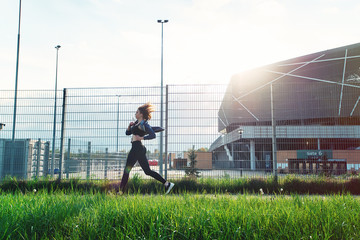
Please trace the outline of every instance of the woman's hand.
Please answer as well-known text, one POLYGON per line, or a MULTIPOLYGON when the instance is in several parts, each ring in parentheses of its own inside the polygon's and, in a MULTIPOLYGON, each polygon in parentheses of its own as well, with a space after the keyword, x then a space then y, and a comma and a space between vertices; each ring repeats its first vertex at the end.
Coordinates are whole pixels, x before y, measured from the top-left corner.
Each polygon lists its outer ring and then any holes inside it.
POLYGON ((128 130, 130 130, 131 126, 135 124, 134 122, 130 122, 128 126, 128 130))
POLYGON ((144 138, 138 135, 133 135, 135 141, 140 141, 144 139, 144 138))

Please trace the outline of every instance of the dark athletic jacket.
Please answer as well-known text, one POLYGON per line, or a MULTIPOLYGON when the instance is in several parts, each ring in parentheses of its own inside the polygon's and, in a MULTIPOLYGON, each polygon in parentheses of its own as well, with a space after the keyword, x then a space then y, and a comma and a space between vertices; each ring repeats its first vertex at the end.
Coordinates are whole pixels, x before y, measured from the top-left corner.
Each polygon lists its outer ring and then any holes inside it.
POLYGON ((153 128, 149 125, 147 121, 144 122, 144 125, 146 132, 145 132, 140 129, 135 125, 139 122, 137 120, 134 125, 130 127, 130 130, 126 130, 126 135, 132 135, 130 134, 136 135, 140 135, 138 136, 144 137, 144 140, 148 140, 156 138, 155 132, 154 132, 153 128))

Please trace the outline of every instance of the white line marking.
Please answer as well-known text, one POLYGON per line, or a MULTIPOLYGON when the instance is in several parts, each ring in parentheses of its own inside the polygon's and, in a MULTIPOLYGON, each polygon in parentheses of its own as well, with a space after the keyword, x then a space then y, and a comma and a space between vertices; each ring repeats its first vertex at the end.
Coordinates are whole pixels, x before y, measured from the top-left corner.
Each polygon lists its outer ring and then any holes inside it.
POLYGON ((233 96, 234 99, 247 111, 248 111, 248 113, 252 115, 258 122, 260 120, 248 109, 247 109, 245 105, 244 105, 237 99, 233 96))
POLYGON ((357 102, 356 102, 352 111, 350 114, 350 116, 352 116, 354 111, 357 106, 357 104, 358 104, 360 100, 360 95, 359 98, 357 100, 357 102))
MULTIPOLYGON (((221 108, 224 115, 224 117, 228 125, 229 125, 229 121, 228 121, 227 117, 223 108, 223 105, 221 108)), ((225 124, 225 126, 226 126, 226 125, 225 124)))
MULTIPOLYGON (((332 84, 342 85, 341 83, 337 82, 315 78, 308 77, 292 74, 288 74, 280 72, 273 71, 267 70, 268 72, 280 74, 286 74, 288 76, 296 77, 305 79, 310 80, 316 81, 323 82, 327 83, 332 84)), ((353 85, 349 84, 345 84, 345 82, 343 85, 349 87, 360 88, 360 86, 353 85)))
POLYGON ((343 70, 342 83, 340 95, 339 108, 338 116, 340 116, 341 110, 342 101, 343 95, 344 79, 345 77, 346 63, 347 51, 348 51, 346 48, 345 54, 344 65, 343 70))
POLYGON ((222 124, 226 127, 226 125, 219 116, 218 117, 222 124))
MULTIPOLYGON (((330 61, 343 60, 344 60, 344 57, 338 57, 340 58, 325 59, 323 60, 313 61, 313 63, 317 63, 330 61)), ((298 65, 306 63, 309 63, 307 62, 297 62, 299 63, 294 63, 284 64, 276 65, 279 66, 287 66, 298 65)), ((360 55, 356 56, 348 56, 347 59, 360 58, 360 55)))
MULTIPOLYGON (((245 94, 241 95, 240 97, 236 98, 236 100, 240 99, 258 90, 276 81, 301 68, 324 56, 325 54, 322 55, 316 58, 312 61, 304 64, 303 65, 296 68, 292 70, 287 73, 283 73, 283 75, 278 77, 275 79, 265 84, 250 91, 245 94)), ((271 72, 273 71, 269 71, 267 72, 271 72)), ((263 70, 266 71, 268 70, 263 70)))

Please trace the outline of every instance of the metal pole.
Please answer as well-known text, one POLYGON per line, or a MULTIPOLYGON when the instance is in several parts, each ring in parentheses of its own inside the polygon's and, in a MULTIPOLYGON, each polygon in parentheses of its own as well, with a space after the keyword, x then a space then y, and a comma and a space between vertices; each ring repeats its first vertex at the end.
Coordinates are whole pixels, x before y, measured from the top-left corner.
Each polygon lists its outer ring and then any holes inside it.
POLYGON ((119 99, 121 95, 115 95, 118 97, 117 108, 117 131, 116 146, 116 151, 118 154, 118 147, 119 131, 119 99))
POLYGON ((63 155, 64 135, 65 137, 65 123, 66 105, 66 88, 64 88, 63 93, 63 101, 62 114, 61 131, 60 148, 59 165, 59 180, 61 180, 62 176, 62 165, 64 156, 63 155))
POLYGON ((41 155, 41 140, 39 137, 37 144, 37 150, 36 165, 36 174, 35 178, 38 178, 39 176, 40 163, 41 155))
MULTIPOLYGON (((158 23, 161 23, 161 28, 162 26, 161 33, 161 101, 160 112, 161 110, 160 117, 160 127, 164 128, 163 127, 163 23, 167 23, 169 21, 167 20, 158 20, 158 23)), ((159 164, 160 162, 159 172, 162 177, 163 173, 163 132, 160 132, 160 147, 159 164)))
POLYGON ((272 131, 272 147, 273 165, 273 173, 275 177, 276 182, 277 180, 277 153, 276 134, 276 122, 274 116, 274 107, 273 88, 273 84, 270 85, 271 104, 271 113, 272 131))
POLYGON ((14 105, 13 116, 12 143, 11 152, 10 171, 10 175, 13 176, 14 163, 15 159, 15 129, 16 123, 17 97, 18 79, 19 59, 20 39, 20 33, 21 13, 21 0, 19 2, 19 19, 18 30, 17 49, 17 53, 16 72, 15 86, 14 105))
POLYGON ((52 150, 51 169, 51 176, 52 178, 54 174, 54 170, 55 152, 55 145, 56 127, 56 119, 57 101, 57 86, 58 60, 58 51, 61 46, 59 45, 58 45, 54 48, 56 48, 56 71, 55 84, 54 109, 53 129, 53 133, 52 150))
POLYGON ((104 178, 107 179, 108 165, 108 148, 106 148, 105 151, 105 165, 104 174, 104 178))
POLYGON ((68 141, 68 150, 66 164, 66 179, 69 179, 69 174, 70 160, 71 154, 70 156, 71 148, 71 138, 69 138, 68 141))
MULTIPOLYGON (((166 91, 165 110, 165 179, 167 179, 167 171, 168 153, 168 136, 167 132, 168 126, 168 85, 166 85, 166 91)), ((171 164, 170 162, 170 166, 171 168, 171 164)))
MULTIPOLYGON (((17 50, 17 54, 16 71, 15 88, 14 105, 13 122, 12 141, 14 145, 15 135, 16 117, 17 98, 18 79, 19 60, 20 39, 20 32, 21 14, 21 0, 19 2, 19 18, 18 31, 17 50)), ((12 163, 13 165, 13 160, 12 163)), ((14 157, 13 155, 12 157, 14 157)))
POLYGON ((86 179, 89 180, 90 178, 90 170, 91 166, 89 165, 91 165, 90 160, 91 162, 91 143, 89 140, 88 145, 88 157, 87 162, 86 175, 86 179))
POLYGON ((44 148, 44 156, 43 175, 46 177, 48 174, 48 170, 49 170, 48 166, 49 162, 49 151, 50 143, 48 140, 46 143, 45 141, 44 148))
MULTIPOLYGON (((160 123, 160 127, 163 127, 163 23, 160 25, 162 26, 161 41, 161 108, 160 123)), ((163 132, 160 132, 160 153, 159 157, 160 163, 160 174, 162 177, 163 173, 163 132)))

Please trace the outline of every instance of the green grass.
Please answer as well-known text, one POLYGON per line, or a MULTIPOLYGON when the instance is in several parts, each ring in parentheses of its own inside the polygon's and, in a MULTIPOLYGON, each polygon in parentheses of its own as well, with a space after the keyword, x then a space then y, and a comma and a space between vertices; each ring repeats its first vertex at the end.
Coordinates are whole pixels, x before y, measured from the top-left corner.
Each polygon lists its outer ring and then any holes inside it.
POLYGON ((99 193, 65 192, 57 191, 51 194, 46 189, 35 192, 31 191, 24 194, 19 191, 12 193, 1 193, 0 198, 0 239, 360 239, 360 198, 349 195, 315 196, 285 195, 251 195, 207 194, 155 195, 139 194, 118 196, 111 194, 99 193))
MULTIPOLYGON (((360 195, 360 177, 352 177, 347 179, 331 177, 302 177, 291 175, 279 178, 276 182, 272 176, 261 178, 243 178, 235 179, 225 178, 219 179, 201 178, 196 180, 186 179, 174 180, 176 186, 172 192, 179 194, 186 193, 209 193, 213 194, 226 193, 236 194, 243 193, 258 193, 261 187, 266 194, 277 194, 281 193, 290 194, 347 194, 360 195)), ((106 193, 118 187, 120 181, 95 180, 89 181, 76 179, 57 181, 45 179, 27 181, 21 180, 7 179, 0 183, 0 192, 13 193, 19 191, 24 193, 31 192, 34 188, 39 190, 43 189, 51 193, 55 191, 72 192, 77 191, 91 193, 101 192, 106 193)), ((130 179, 127 190, 128 193, 156 194, 164 192, 164 187, 158 182, 154 180, 145 180, 134 174, 130 179)))

